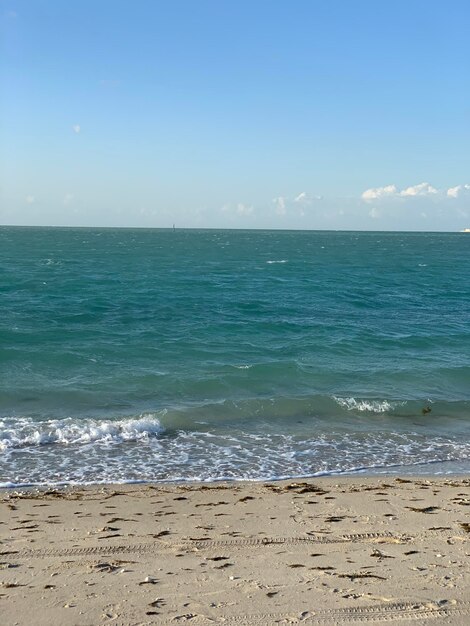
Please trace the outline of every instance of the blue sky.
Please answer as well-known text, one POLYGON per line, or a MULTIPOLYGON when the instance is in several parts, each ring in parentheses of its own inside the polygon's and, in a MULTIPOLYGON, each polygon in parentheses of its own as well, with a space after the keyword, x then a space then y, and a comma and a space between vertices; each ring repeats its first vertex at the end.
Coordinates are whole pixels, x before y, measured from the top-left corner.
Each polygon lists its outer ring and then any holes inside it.
POLYGON ((466 0, 349 1, 185 0, 0 0, 2 47, 1 77, 0 222, 6 224, 136 226, 236 227, 453 230, 470 227, 470 3, 466 0))

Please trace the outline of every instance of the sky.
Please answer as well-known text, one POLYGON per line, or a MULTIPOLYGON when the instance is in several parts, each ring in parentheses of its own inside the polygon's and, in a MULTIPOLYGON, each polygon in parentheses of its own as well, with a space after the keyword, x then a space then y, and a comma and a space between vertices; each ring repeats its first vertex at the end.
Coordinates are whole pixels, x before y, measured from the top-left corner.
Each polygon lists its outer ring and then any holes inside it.
POLYGON ((409 230, 459 230, 470 226, 470 2, 466 0, 293 0, 0 0, 1 59, 0 64, 0 224, 22 225, 244 228, 409 230))

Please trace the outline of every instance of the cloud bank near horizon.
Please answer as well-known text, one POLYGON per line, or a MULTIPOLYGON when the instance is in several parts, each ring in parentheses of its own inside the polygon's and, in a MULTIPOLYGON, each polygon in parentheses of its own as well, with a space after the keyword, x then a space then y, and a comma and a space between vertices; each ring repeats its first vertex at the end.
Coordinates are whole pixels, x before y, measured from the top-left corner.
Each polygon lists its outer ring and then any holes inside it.
POLYGON ((366 202, 369 202, 386 199, 408 198, 419 197, 433 197, 440 198, 444 197, 451 198, 458 198, 467 194, 470 196, 470 184, 460 184, 456 186, 445 189, 437 189, 427 182, 424 182, 399 190, 396 185, 392 184, 380 187, 367 189, 362 194, 360 198, 366 202))
POLYGON ((252 202, 250 198, 238 198, 222 205, 190 206, 184 203, 170 207, 162 201, 144 198, 134 203, 110 203, 101 211, 96 200, 84 191, 78 192, 68 190, 52 202, 41 197, 40 190, 33 189, 17 203, 6 205, 0 211, 0 219, 4 224, 37 225, 171 227, 174 222, 180 227, 221 228, 258 228, 360 230, 461 230, 470 226, 470 183, 460 183, 452 187, 438 188, 427 182, 423 182, 401 188, 394 184, 368 188, 358 196, 332 197, 318 195, 305 191, 276 196, 264 201, 252 202))
POLYGON ((332 198, 311 194, 305 191, 290 196, 282 195, 274 197, 271 201, 257 206, 250 204, 250 212, 239 210, 240 204, 227 204, 223 206, 224 215, 232 220, 232 225, 236 225, 241 215, 248 218, 247 227, 269 222, 275 227, 310 228, 394 230, 457 230, 467 227, 470 220, 470 184, 464 183, 452 187, 438 188, 427 182, 422 182, 401 189, 395 184, 366 189, 359 197, 332 198))

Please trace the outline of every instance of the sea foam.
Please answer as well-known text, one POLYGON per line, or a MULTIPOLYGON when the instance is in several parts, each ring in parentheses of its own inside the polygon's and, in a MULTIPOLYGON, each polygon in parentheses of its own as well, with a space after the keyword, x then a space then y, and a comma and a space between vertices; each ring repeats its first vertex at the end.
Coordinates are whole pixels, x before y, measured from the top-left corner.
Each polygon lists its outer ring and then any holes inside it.
POLYGON ((118 420, 99 420, 93 419, 79 420, 72 418, 57 420, 35 421, 28 417, 16 418, 6 418, 0 420, 0 451, 15 448, 53 444, 61 444, 68 445, 73 444, 106 443, 130 441, 137 441, 156 436, 163 431, 160 421, 152 414, 145 414, 135 418, 130 418, 118 420))
POLYGON ((405 403, 386 401, 388 400, 355 399, 354 397, 346 398, 334 397, 334 400, 342 407, 350 411, 368 412, 375 413, 384 413, 391 410, 405 403))

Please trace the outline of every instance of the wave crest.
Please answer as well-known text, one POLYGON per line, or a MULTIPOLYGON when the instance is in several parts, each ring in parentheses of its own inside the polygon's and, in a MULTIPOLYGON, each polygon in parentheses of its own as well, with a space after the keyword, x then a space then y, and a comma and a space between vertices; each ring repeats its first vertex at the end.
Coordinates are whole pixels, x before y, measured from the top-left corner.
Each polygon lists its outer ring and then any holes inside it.
POLYGON ((353 397, 347 398, 334 397, 334 400, 342 407, 350 411, 368 412, 375 413, 384 413, 393 409, 403 404, 398 402, 392 402, 385 400, 358 400, 353 397))
POLYGON ((138 417, 119 420, 99 420, 93 419, 79 420, 72 418, 65 418, 61 420, 50 420, 38 422, 26 417, 20 418, 8 418, 0 420, 0 451, 15 448, 53 444, 72 444, 107 443, 144 440, 158 435, 164 430, 158 418, 151 414, 145 414, 138 417))

